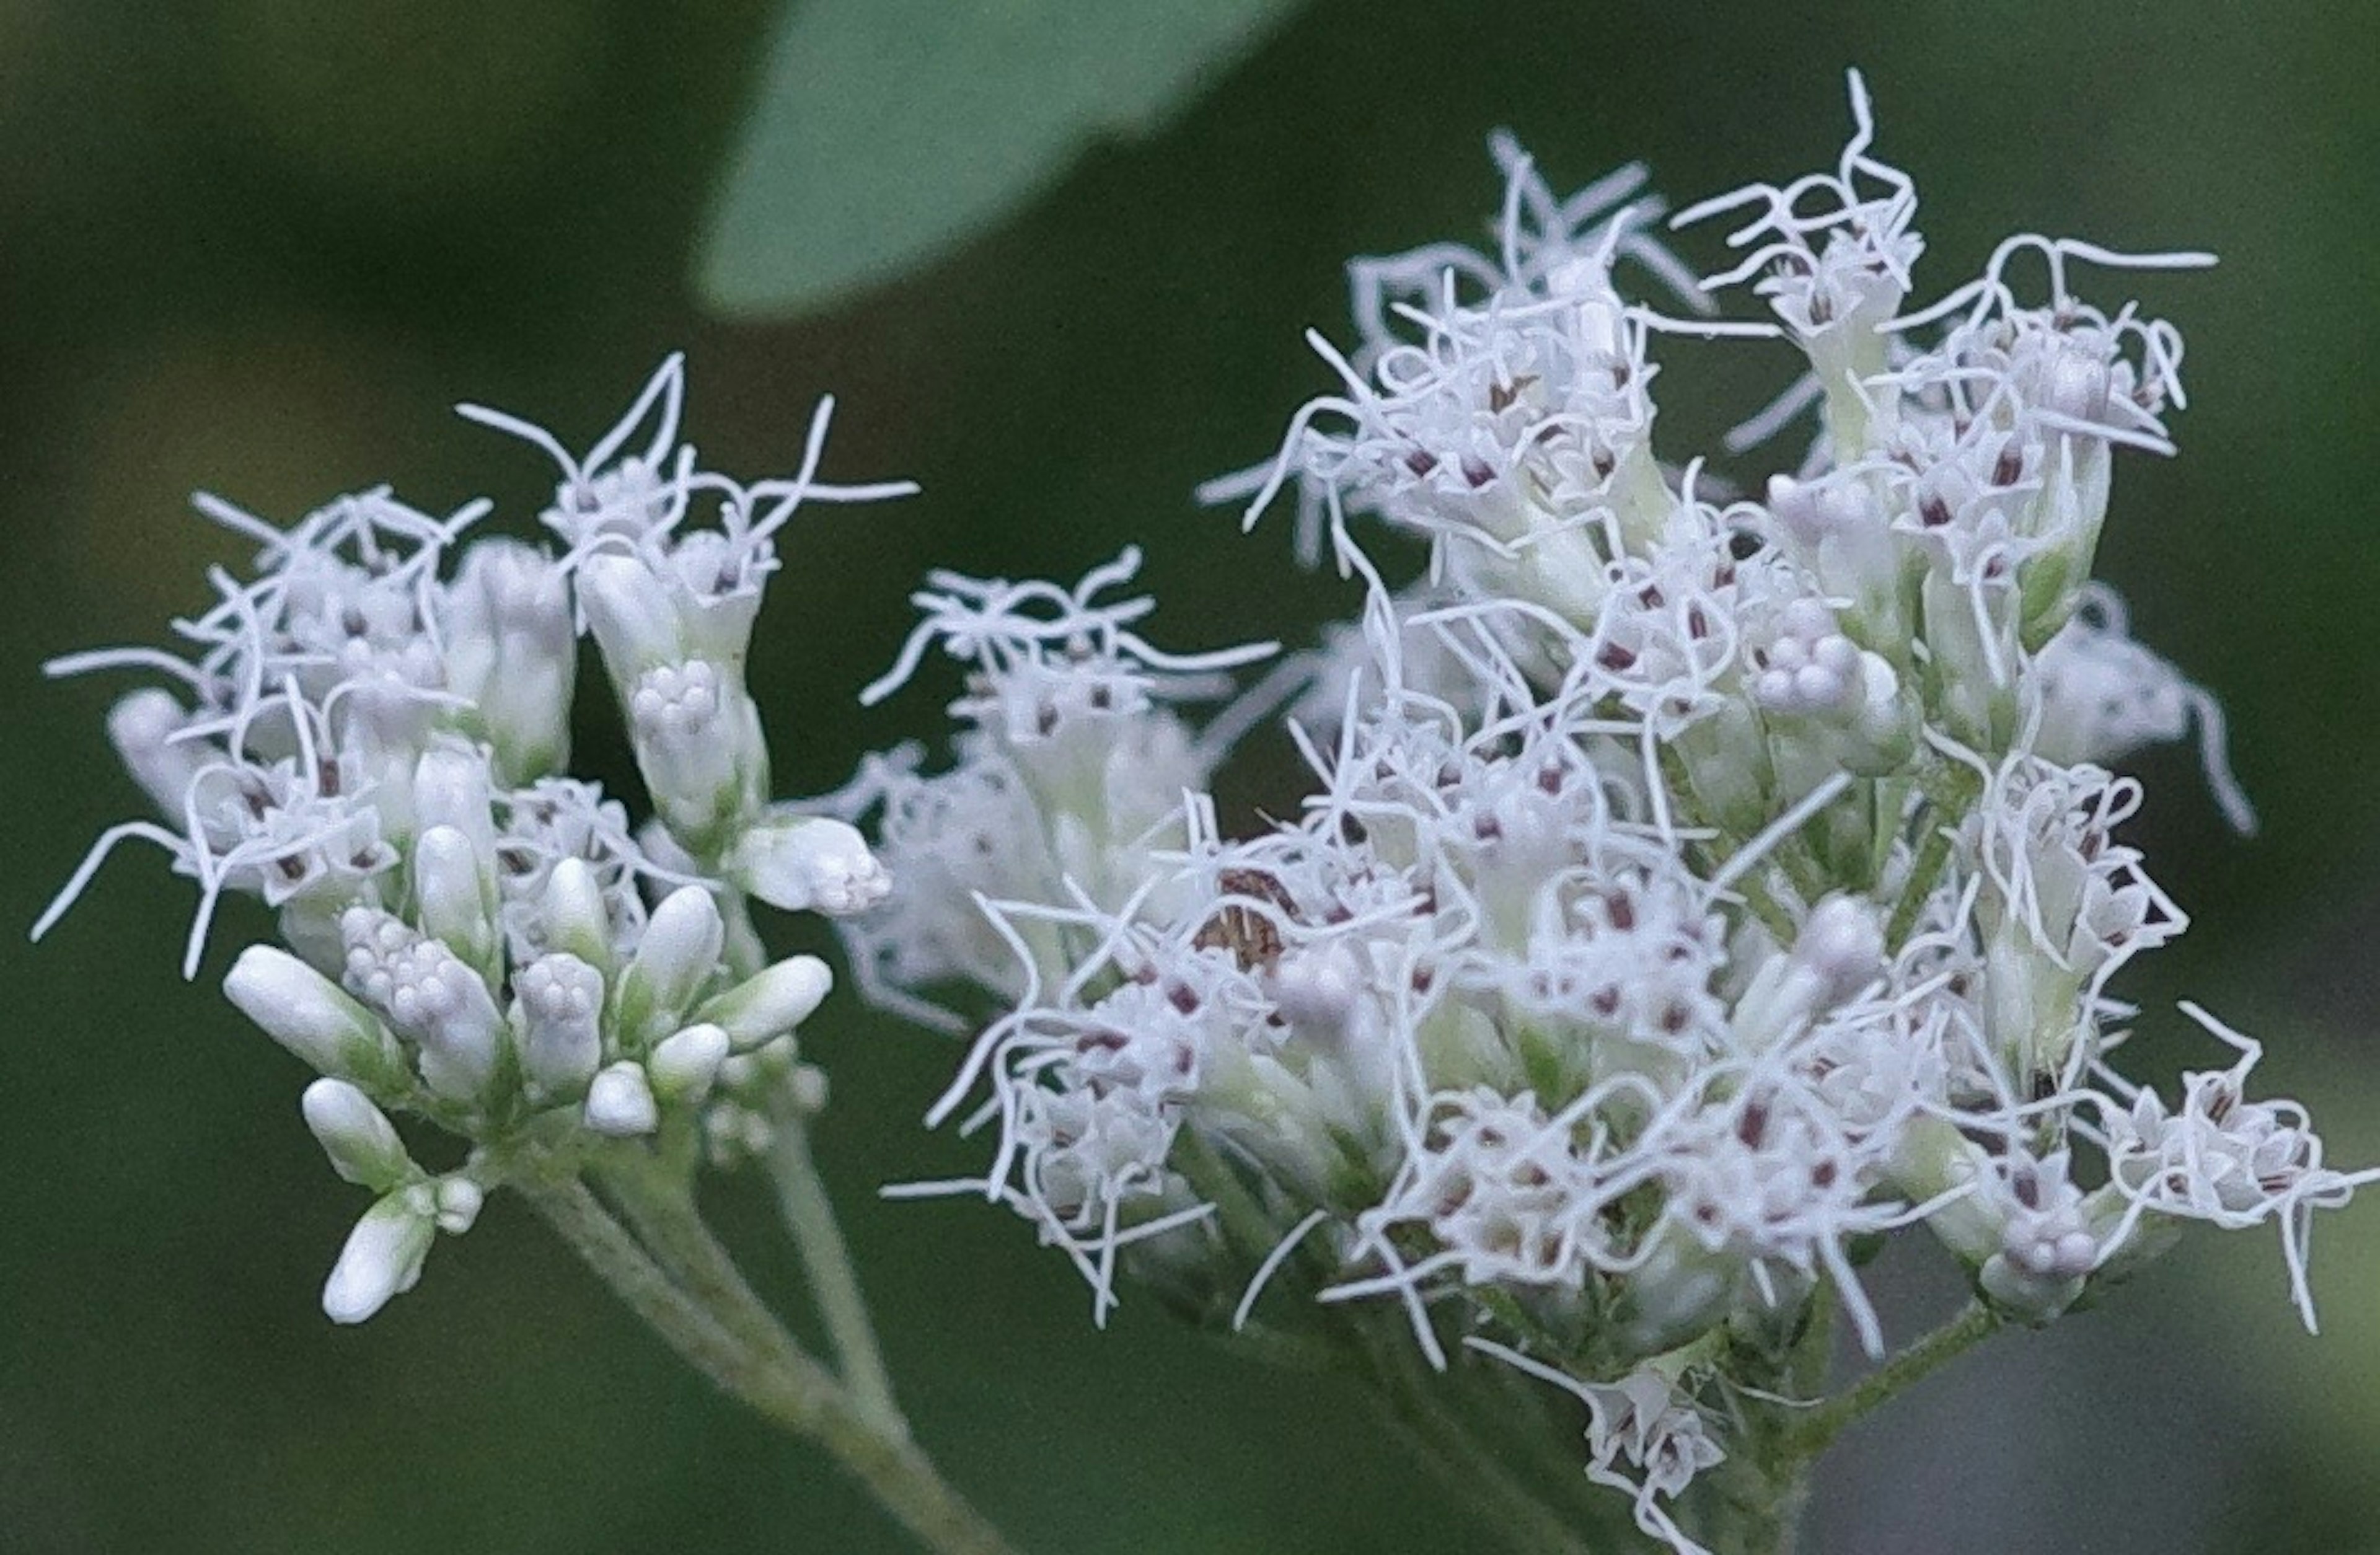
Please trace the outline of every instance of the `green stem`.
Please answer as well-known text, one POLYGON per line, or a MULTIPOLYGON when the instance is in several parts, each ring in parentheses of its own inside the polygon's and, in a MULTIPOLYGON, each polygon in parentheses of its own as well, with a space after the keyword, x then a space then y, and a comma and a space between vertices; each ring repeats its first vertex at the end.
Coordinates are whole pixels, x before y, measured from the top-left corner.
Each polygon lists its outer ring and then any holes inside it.
MULTIPOLYGON (((572 1181, 559 1184, 522 1186, 522 1191, 574 1252, 611 1287, 614 1294, 681 1355, 722 1391, 742 1398, 752 1384, 752 1348, 671 1276, 612 1215, 583 1183, 572 1181)), ((822 1391, 832 1386, 832 1377, 797 1352, 784 1368, 794 1383, 822 1391)), ((795 1428, 808 1429, 806 1418, 795 1428)))
POLYGON ((1984 1340, 1998 1328, 2001 1319, 1980 1301, 1971 1302, 1958 1316, 1917 1341, 1850 1388, 1803 1416, 1786 1435, 1786 1450, 1792 1457, 1805 1464, 1820 1455, 1844 1428, 1984 1340))
POLYGON ((1781 1349, 1756 1343, 1733 1345, 1725 1367, 1738 1384, 1727 1396, 1734 1425, 1728 1457, 1696 1489, 1702 1493, 1687 1503, 1694 1514, 1689 1525, 1706 1547, 1721 1555, 1793 1555, 1809 1497, 1811 1463, 1793 1447, 1791 1436, 1801 1401, 1815 1399, 1823 1391, 1831 1356, 1835 1305, 1828 1283, 1821 1282, 1809 1296, 1800 1331, 1781 1349))
POLYGON ((715 1322, 757 1353, 776 1355, 798 1355, 801 1349, 704 1223, 687 1184, 665 1182, 656 1171, 642 1165, 609 1171, 600 1177, 629 1227, 653 1257, 715 1322))
POLYGON ((1963 815, 1980 781, 1961 768, 1938 782, 1925 782, 1926 803, 1920 812, 1927 826, 1908 881, 1886 928, 1887 945, 1897 952, 1906 942, 1949 857, 1954 837, 1941 818, 1963 815))
POLYGON ((1009 1545, 945 1480, 905 1433, 888 1433, 826 1367, 799 1349, 757 1350, 669 1274, 607 1210, 583 1182, 522 1185, 524 1193, 571 1248, 668 1344, 721 1389, 780 1427, 823 1447, 926 1547, 941 1555, 1014 1555, 1009 1545))
POLYGON ((811 1154, 805 1120, 790 1106, 777 1117, 769 1164, 783 1220, 798 1249, 821 1317, 837 1356, 841 1377, 857 1408, 887 1434, 905 1440, 907 1427, 895 1399, 847 1245, 811 1154))

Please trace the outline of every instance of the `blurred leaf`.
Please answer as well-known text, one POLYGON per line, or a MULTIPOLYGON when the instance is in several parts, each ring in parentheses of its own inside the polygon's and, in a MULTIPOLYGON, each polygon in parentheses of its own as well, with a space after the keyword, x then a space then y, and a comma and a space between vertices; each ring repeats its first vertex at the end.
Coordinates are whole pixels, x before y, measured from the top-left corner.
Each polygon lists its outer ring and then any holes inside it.
POLYGON ((1299 4, 1299 0, 795 0, 775 40, 759 100, 721 188, 698 263, 698 287, 710 309, 738 317, 790 317, 927 262, 989 227, 1053 182, 1101 135, 1146 135, 1191 101, 1299 4))

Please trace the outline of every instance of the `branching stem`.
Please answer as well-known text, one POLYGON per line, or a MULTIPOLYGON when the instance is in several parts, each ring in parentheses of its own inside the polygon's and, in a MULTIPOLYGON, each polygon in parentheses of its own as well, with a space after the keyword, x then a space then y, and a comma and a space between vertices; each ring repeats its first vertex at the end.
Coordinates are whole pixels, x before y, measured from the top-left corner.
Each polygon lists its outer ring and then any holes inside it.
POLYGON ((851 1257, 808 1144, 806 1121, 790 1107, 777 1120, 768 1163, 783 1219, 797 1247, 843 1377, 856 1405, 886 1430, 906 1438, 907 1427, 897 1404, 851 1257))
POLYGON ((1804 1464, 1821 1454, 1843 1429, 1986 1338, 2000 1326, 2000 1318, 1980 1301, 1972 1302, 1949 1321, 1918 1340, 1851 1387, 1803 1415, 1786 1435, 1787 1452, 1804 1464))
POLYGON ((778 1341, 750 1332, 750 1315, 736 1310, 748 1292, 731 1263, 704 1267, 716 1245, 700 1222, 689 1196, 653 1195, 638 1198, 637 1220, 653 1239, 669 1245, 668 1263, 686 1265, 679 1276, 618 1221, 583 1181, 520 1184, 524 1193, 566 1243, 657 1335, 720 1388, 773 1423, 824 1448, 935 1555, 1014 1555, 1003 1537, 946 1482, 894 1415, 895 1429, 860 1402, 855 1391, 787 1337, 778 1341))

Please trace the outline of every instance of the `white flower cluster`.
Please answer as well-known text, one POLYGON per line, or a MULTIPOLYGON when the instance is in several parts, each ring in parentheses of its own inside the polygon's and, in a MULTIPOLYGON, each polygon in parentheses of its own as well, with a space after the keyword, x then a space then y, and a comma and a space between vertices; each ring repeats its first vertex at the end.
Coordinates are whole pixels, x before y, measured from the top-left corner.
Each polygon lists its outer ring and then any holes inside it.
POLYGON ((1912 310, 1914 188, 1874 155, 1866 97, 1853 78, 1856 132, 1833 170, 1698 204, 1680 224, 1731 214, 1740 262, 1697 285, 1647 232, 1634 169, 1560 200, 1511 147, 1498 252, 1439 246, 1354 266, 1357 347, 1315 343, 1343 383, 1297 414, 1276 462, 1211 490, 1253 498, 1249 520, 1293 486, 1305 545, 1364 580, 1364 615, 1197 733, 1180 710, 1258 650, 1172 657, 1135 635, 1148 601, 1104 601, 1134 557, 1064 588, 938 577, 887 691, 937 642, 969 669, 954 766, 923 777, 914 750, 863 773, 844 814, 880 805, 882 847, 905 890, 846 932, 880 996, 977 1002, 995 1012, 940 1107, 998 1135, 981 1177, 906 1190, 982 1192, 1027 1216, 1112 1303, 1120 1259, 1176 1303, 1244 1324, 1266 1282, 1290 1277, 1338 1314, 1392 1299, 1433 1360, 1458 1338, 1520 1362, 1587 1402, 1595 1475, 1631 1491, 1640 1527, 1682 1550, 1698 1548, 1664 1508, 1725 1453, 1733 1347, 1795 1333, 1816 1303, 1840 1304, 1871 1353, 1884 1345, 1858 1271, 1884 1233, 1922 1224, 1956 1255, 2003 1317, 2043 1322, 2139 1260, 2178 1221, 2279 1225, 2302 1306, 2305 1221, 2364 1180, 2329 1169, 2301 1110, 2244 1096, 2256 1048, 2168 1102, 2110 1066, 2131 1011, 2107 992, 2117 970, 2185 926, 2119 832, 2141 790, 2101 764, 2197 727, 2217 796, 2245 830, 2212 699, 2126 633, 2120 608, 2089 576, 2119 448, 2166 452, 2182 346, 2173 326, 2069 291, 2077 264, 2172 268, 2204 255, 2121 256, 2070 239, 2011 238, 1974 282, 1912 310), (1739 454, 1818 410, 1808 456, 1747 497, 1655 454, 1652 342, 1670 331, 1791 343, 1808 371, 1733 441, 1739 454), (1316 778, 1297 819, 1227 837, 1207 796, 1217 759, 1303 686, 1288 723, 1316 778), (1620 289, 1628 264, 1690 301, 1748 284, 1774 318, 1736 324, 1672 317, 1620 289), (1360 516, 1427 544, 1422 579, 1392 589, 1349 528, 1360 516), (2025 259, 2046 272, 2036 301, 2015 280, 2025 259))
POLYGON ((184 966, 195 976, 210 918, 226 891, 275 908, 284 944, 246 949, 225 982, 232 1002, 321 1075, 304 1093, 304 1116, 340 1174, 376 1194, 329 1278, 323 1306, 337 1321, 361 1321, 416 1281, 434 1233, 467 1230, 486 1194, 515 1174, 552 1173, 610 1148, 732 1161, 767 1147, 774 1120, 820 1101, 822 1078, 798 1062, 793 1032, 828 993, 830 971, 814 956, 767 963, 746 901, 839 914, 875 905, 890 882, 853 827, 770 802, 769 754, 743 665, 780 529, 803 502, 866 500, 908 492, 907 483, 836 487, 816 479, 832 403, 821 403, 797 474, 746 486, 700 469, 678 439, 683 365, 672 357, 614 428, 580 459, 536 426, 477 407, 460 413, 545 449, 562 476, 540 522, 563 548, 463 535, 491 504, 435 518, 378 489, 337 500, 283 531, 209 495, 199 509, 260 547, 252 578, 212 573, 212 608, 175 626, 181 651, 112 648, 56 660, 51 671, 162 670, 176 687, 132 692, 109 715, 112 742, 161 815, 105 832, 34 932, 46 931, 119 841, 153 842, 200 891, 184 966), (641 831, 599 786, 566 774, 578 644, 591 631, 655 812, 641 831), (423 1117, 468 1146, 458 1166, 438 1172, 416 1163, 389 1114, 423 1117))

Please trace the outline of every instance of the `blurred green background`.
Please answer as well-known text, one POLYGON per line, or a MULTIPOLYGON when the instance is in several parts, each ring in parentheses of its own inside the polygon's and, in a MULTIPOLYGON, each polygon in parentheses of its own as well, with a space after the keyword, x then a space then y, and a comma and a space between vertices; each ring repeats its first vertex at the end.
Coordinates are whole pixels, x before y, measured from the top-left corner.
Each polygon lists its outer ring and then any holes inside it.
MULTIPOLYGON (((789 793, 837 783, 858 752, 934 725, 931 693, 863 715, 852 699, 907 629, 905 591, 927 565, 1069 576, 1136 539, 1177 645, 1302 632, 1345 596, 1289 571, 1285 526, 1245 539, 1188 500, 1195 481, 1263 455, 1293 405, 1327 382, 1298 332, 1340 323, 1342 258, 1479 230, 1499 192, 1483 140, 1508 123, 1561 185, 1641 154, 1681 199, 1829 162, 1844 130, 1841 68, 1867 69, 1889 156, 1921 180, 1928 292, 1955 284, 2012 227, 2220 251, 2223 268, 2142 288, 2189 332, 2192 397, 2177 462, 2129 461, 2103 558, 2143 633, 2225 697, 2237 763, 2267 823, 2252 845, 2225 836, 2186 753, 2154 754, 2141 841, 2199 929, 2128 985, 2168 1035, 2181 991, 2280 1039, 2273 1078, 2318 1103, 2339 1160, 2380 1156, 2379 956, 2380 555, 2369 538, 2380 441, 2380 6, 2225 3, 1769 6, 1318 0, 1154 139, 1099 149, 1024 216, 929 269, 803 324, 725 326, 698 316, 688 282, 700 217, 744 113, 772 17, 766 0, 668 6, 617 0, 0 0, 0 661, 6 668, 0 924, 28 925, 98 828, 137 808, 98 729, 114 685, 39 682, 41 657, 96 642, 155 640, 229 547, 182 505, 198 484, 285 520, 334 492, 388 479, 424 506, 490 493, 522 525, 551 483, 534 456, 445 414, 462 397, 525 411, 583 445, 672 347, 690 351, 692 432, 717 468, 754 476, 791 467, 815 395, 843 397, 829 475, 920 479, 918 500, 806 516, 762 623, 755 674, 789 793)), ((331 1177, 297 1117, 298 1066, 231 1016, 212 983, 261 917, 229 912, 198 989, 174 977, 188 887, 139 854, 122 859, 47 944, 5 952, 16 1014, 0 1053, 0 1551, 897 1551, 898 1536, 819 1460, 709 1395, 509 1204, 436 1253, 425 1284, 359 1332, 333 1330, 315 1297, 359 1197, 331 1177)), ((836 1085, 820 1142, 919 1429, 954 1477, 1035 1551, 1482 1550, 1349 1395, 1211 1351, 1132 1302, 1102 1335, 1071 1271, 979 1204, 880 1205, 874 1184, 964 1169, 974 1149, 917 1129, 951 1051, 840 1002, 809 1040, 836 1085)), ((2105 1311, 1996 1344, 1847 1443, 1829 1466, 1819 1520, 1827 1552, 2380 1550, 2380 1215, 2325 1225, 2315 1266, 2328 1332, 2298 1333, 2267 1238, 2194 1243, 2105 1311)), ((1671 457, 1762 400, 1786 369, 1677 349, 1663 387, 1671 457)), ((1952 1294, 1919 1257, 1887 1271, 1903 1328, 1952 1294)), ((746 1245, 775 1248, 751 1184, 727 1184, 719 1205, 746 1245)), ((2143 1039, 2152 1070, 2207 1050, 2143 1039)))

